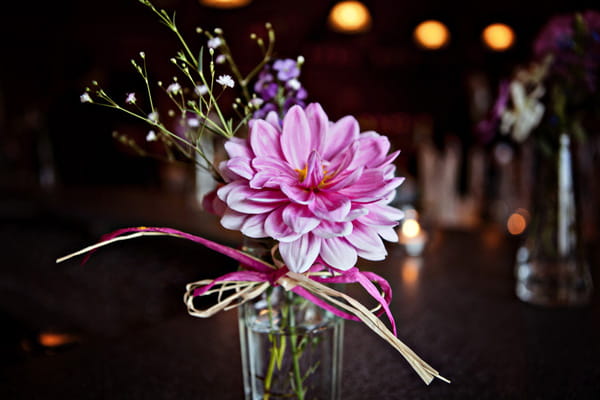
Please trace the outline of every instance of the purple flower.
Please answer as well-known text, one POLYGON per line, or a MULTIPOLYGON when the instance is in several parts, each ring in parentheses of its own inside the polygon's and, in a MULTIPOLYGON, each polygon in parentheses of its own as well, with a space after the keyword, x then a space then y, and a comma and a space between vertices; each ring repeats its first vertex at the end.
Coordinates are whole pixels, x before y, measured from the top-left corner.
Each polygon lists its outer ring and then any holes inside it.
POLYGON ((281 81, 285 82, 291 79, 297 78, 300 74, 300 69, 299 69, 296 61, 292 59, 278 59, 273 64, 273 68, 277 73, 277 78, 281 81))
POLYGON ((339 270, 351 269, 360 257, 371 260, 383 260, 387 254, 383 239, 397 242, 397 234, 394 228, 402 217, 401 211, 389 205, 403 179, 395 176, 394 161, 400 151, 389 154, 390 143, 387 138, 372 131, 360 133, 357 120, 349 115, 331 123, 319 103, 312 103, 306 109, 295 105, 288 111, 280 125, 274 113, 269 114, 267 120, 255 120, 251 123, 248 139, 233 138, 224 145, 230 159, 221 164, 221 169, 229 182, 218 190, 218 197, 228 205, 220 222, 225 228, 237 230, 252 238, 271 237, 279 241, 279 251, 289 270, 303 272, 320 265, 339 270))

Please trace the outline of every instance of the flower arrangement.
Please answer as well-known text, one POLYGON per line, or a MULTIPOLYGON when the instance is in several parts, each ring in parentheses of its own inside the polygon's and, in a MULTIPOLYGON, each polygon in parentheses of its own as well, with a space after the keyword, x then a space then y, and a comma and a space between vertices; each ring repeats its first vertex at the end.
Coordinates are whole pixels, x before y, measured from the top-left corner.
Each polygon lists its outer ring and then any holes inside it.
MULTIPOLYGON (((291 331, 289 343, 269 334, 268 370, 262 380, 264 400, 274 393, 274 371, 281 367, 286 349, 291 346, 290 389, 293 396, 302 400, 307 393, 307 379, 318 367, 317 363, 301 371, 300 360, 309 343, 294 324, 295 303, 311 304, 335 316, 363 322, 400 352, 427 384, 436 378, 449 382, 398 339, 394 319, 390 310, 391 288, 382 277, 355 267, 359 259, 382 260, 387 256, 384 241, 396 242, 398 238, 395 229, 403 213, 390 205, 403 178, 396 177, 394 162, 400 151, 391 152, 389 139, 373 131, 362 132, 356 119, 350 115, 332 122, 319 103, 307 101, 307 94, 299 79, 304 59, 275 58, 274 53, 275 30, 266 23, 267 39, 251 35, 262 55, 260 62, 247 74, 242 73, 235 62, 222 30, 196 31, 206 36, 206 46, 195 53, 183 38, 173 18, 147 0, 138 0, 149 8, 178 39, 183 49, 171 60, 182 75, 166 85, 158 81, 158 85, 174 107, 162 114, 152 96, 154 89, 149 82, 144 53, 140 54, 141 62, 131 61, 146 85, 148 110, 143 108, 136 92, 125 94, 123 104, 116 101, 96 82, 81 95, 81 101, 112 108, 139 119, 149 126, 147 141, 161 141, 170 160, 182 156, 208 170, 217 182, 217 189, 206 195, 203 202, 205 210, 219 215, 224 228, 240 231, 245 237, 270 240, 273 244, 266 257, 260 257, 250 251, 231 248, 206 239, 170 228, 152 227, 125 228, 105 235, 98 243, 62 258, 58 262, 83 254, 91 255, 94 250, 117 241, 143 236, 164 235, 191 240, 230 257, 240 263, 240 269, 213 280, 203 280, 189 284, 184 299, 191 316, 208 317, 223 310, 239 307, 257 298, 265 297, 270 325, 284 322, 291 331), (359 283, 379 305, 373 311, 330 285, 359 283), (206 138, 222 137, 228 159, 215 164, 203 147, 206 138), (300 299, 288 302, 276 319, 273 314, 276 288, 284 288, 288 296, 295 295, 300 299), (194 297, 218 294, 215 305, 205 310, 195 308, 194 297), (231 103, 222 102, 222 93, 237 90, 239 96, 231 103), (391 331, 378 317, 386 313, 391 331)), ((115 138, 148 155, 142 146, 119 134, 115 138)))
POLYGON ((510 79, 504 79, 500 82, 497 99, 488 117, 478 124, 477 131, 487 140, 493 138, 496 132, 509 136, 514 143, 521 144, 534 132, 534 140, 548 152, 553 152, 560 134, 567 132, 579 141, 586 137, 586 126, 590 118, 600 115, 600 99, 598 91, 598 77, 600 73, 600 12, 588 10, 589 11, 558 15, 548 20, 535 39, 533 46, 533 58, 527 65, 518 66, 510 79))
POLYGON ((501 82, 497 99, 489 118, 478 124, 478 131, 487 140, 492 140, 498 132, 502 134, 501 141, 506 145, 506 139, 520 154, 521 170, 514 178, 527 182, 521 189, 528 196, 519 200, 531 211, 523 242, 516 255, 516 294, 523 301, 546 306, 587 304, 590 300, 593 287, 582 234, 584 221, 580 189, 578 185, 583 144, 599 128, 600 96, 598 89, 598 78, 600 74, 600 13, 593 10, 554 16, 542 27, 533 44, 533 58, 527 66, 518 66, 510 79, 501 82))

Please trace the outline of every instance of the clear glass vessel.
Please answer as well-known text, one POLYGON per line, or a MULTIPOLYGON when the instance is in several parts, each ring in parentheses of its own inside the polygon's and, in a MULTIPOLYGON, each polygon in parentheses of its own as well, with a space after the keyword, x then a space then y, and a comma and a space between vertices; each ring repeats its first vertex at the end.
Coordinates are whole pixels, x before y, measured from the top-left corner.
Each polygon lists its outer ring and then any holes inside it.
POLYGON ((516 295, 522 300, 529 303, 546 306, 571 306, 584 305, 590 302, 593 287, 581 227, 581 210, 577 190, 577 170, 571 147, 570 137, 566 134, 561 134, 553 151, 538 152, 537 157, 530 225, 524 242, 517 252, 515 273, 516 277, 516 295))
POLYGON ((245 400, 277 400, 281 399, 318 400, 340 399, 342 364, 344 320, 321 308, 301 297, 280 287, 270 287, 262 296, 239 307, 239 327, 245 396, 245 400))

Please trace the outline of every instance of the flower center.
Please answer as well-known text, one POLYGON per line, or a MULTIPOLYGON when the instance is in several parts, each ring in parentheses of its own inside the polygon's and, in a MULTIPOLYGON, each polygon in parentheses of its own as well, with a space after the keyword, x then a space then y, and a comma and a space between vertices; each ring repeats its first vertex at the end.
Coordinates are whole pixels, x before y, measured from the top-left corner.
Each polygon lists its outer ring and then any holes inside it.
MULTIPOLYGON (((322 165, 323 173, 323 177, 319 183, 313 188, 316 189, 322 189, 333 176, 331 175, 333 174, 328 174, 328 172, 324 165, 323 167, 322 165)), ((302 170, 298 169, 294 169, 298 174, 298 178, 299 182, 304 182, 307 176, 308 171, 308 167, 306 165, 302 170)))

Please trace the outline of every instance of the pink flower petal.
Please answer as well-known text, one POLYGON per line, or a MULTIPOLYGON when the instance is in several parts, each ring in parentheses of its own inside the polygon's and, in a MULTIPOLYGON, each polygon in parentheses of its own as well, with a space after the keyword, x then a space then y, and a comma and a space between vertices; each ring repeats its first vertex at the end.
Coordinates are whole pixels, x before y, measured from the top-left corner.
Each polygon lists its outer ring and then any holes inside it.
POLYGON ((267 122, 263 120, 256 120, 249 134, 250 145, 254 154, 258 157, 262 157, 260 156, 283 158, 280 142, 280 132, 267 122))
POLYGON ((328 133, 326 137, 324 145, 323 158, 329 160, 330 160, 337 154, 342 152, 358 138, 359 134, 359 126, 357 120, 351 116, 345 116, 329 127, 328 133))
POLYGON ((281 147, 285 158, 294 169, 301 170, 305 168, 308 157, 313 148, 313 139, 307 119, 303 109, 296 105, 291 107, 284 117, 281 138, 281 147))
POLYGON ((335 191, 354 185, 360 178, 363 172, 363 168, 359 168, 349 173, 342 173, 335 177, 329 182, 326 183, 325 188, 329 191, 335 191))
POLYGON ((328 117, 319 103, 310 103, 305 109, 306 116, 313 136, 313 148, 321 153, 324 145, 325 139, 329 125, 329 121, 328 117))
POLYGON ((385 246, 379 237, 376 229, 374 229, 359 223, 354 223, 354 228, 351 234, 346 237, 346 240, 355 247, 362 258, 375 261, 382 260, 387 256, 387 252, 385 246))
POLYGON ((282 192, 292 201, 299 204, 308 204, 312 202, 315 196, 312 191, 298 185, 294 185, 282 184, 281 187, 282 192))
POLYGON ((285 222, 282 215, 283 213, 284 207, 279 207, 279 208, 270 213, 267 217, 264 224, 264 228, 267 235, 281 242, 288 242, 293 241, 298 239, 301 235, 300 233, 296 232, 289 226, 285 222))
POLYGON ((220 221, 222 226, 227 229, 240 231, 243 225, 248 216, 247 214, 240 213, 230 209, 226 209, 220 221))
POLYGON ((390 226, 392 227, 398 225, 400 219, 404 218, 404 212, 396 208, 387 205, 377 204, 371 204, 369 207, 369 213, 361 217, 360 218, 360 222, 369 225, 386 226, 390 226))
POLYGON ((323 238, 330 238, 343 236, 347 236, 352 232, 353 226, 351 222, 335 222, 322 220, 320 223, 312 232, 316 235, 323 238))
POLYGON ((234 187, 227 197, 226 204, 232 209, 239 212, 249 214, 257 214, 269 212, 278 206, 278 204, 273 202, 262 202, 249 200, 254 195, 260 196, 260 191, 252 189, 248 187, 234 187))
POLYGON ((314 263, 321 249, 321 239, 309 233, 310 234, 303 235, 295 241, 289 242, 283 242, 279 244, 280 253, 284 262, 289 269, 294 272, 301 273, 307 271, 314 263))
POLYGON ((227 168, 236 174, 240 177, 248 180, 252 178, 255 172, 252 168, 250 164, 251 159, 243 157, 234 157, 227 161, 227 168))
POLYGON ((267 219, 267 214, 258 214, 249 216, 243 223, 240 231, 245 235, 252 238, 261 238, 269 236, 265 233, 264 224, 266 217, 267 219))
POLYGON ((391 242, 398 242, 399 238, 396 230, 392 227, 378 227, 377 230, 378 234, 385 240, 391 242))
POLYGON ((275 128, 280 131, 281 129, 281 123, 278 115, 276 111, 272 111, 268 112, 265 118, 265 120, 275 128))
POLYGON ((238 157, 252 158, 254 155, 247 141, 247 140, 237 137, 232 137, 224 144, 224 148, 228 154, 229 158, 238 157))
POLYGON ((288 202, 288 198, 280 190, 274 190, 264 189, 259 191, 255 191, 252 195, 248 197, 248 200, 261 203, 273 203, 288 202))
POLYGON ((321 158, 318 152, 315 150, 310 153, 307 164, 306 176, 304 180, 302 181, 302 185, 308 188, 313 188, 317 187, 324 177, 321 158))
POLYGON ((282 214, 283 222, 295 232, 302 234, 308 233, 320 224, 320 219, 316 218, 306 206, 292 203, 284 207, 282 214))
POLYGON ((357 252, 344 238, 331 238, 329 239, 323 239, 321 245, 320 256, 323 260, 326 263, 334 268, 341 270, 347 270, 355 266, 357 261, 357 252))
POLYGON ((309 209, 318 217, 326 220, 337 221, 344 221, 350 210, 351 206, 351 202, 346 196, 333 192, 320 192, 315 194, 312 201, 308 203, 309 209))
POLYGON ((341 189, 339 193, 343 194, 353 199, 353 201, 360 202, 371 202, 380 200, 381 197, 397 188, 403 182, 403 178, 395 178, 385 181, 383 175, 382 171, 377 169, 378 170, 368 170, 364 171, 360 179, 352 186, 341 189))

